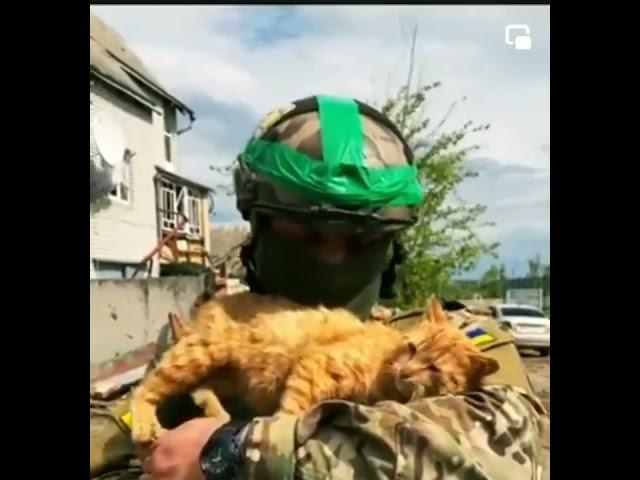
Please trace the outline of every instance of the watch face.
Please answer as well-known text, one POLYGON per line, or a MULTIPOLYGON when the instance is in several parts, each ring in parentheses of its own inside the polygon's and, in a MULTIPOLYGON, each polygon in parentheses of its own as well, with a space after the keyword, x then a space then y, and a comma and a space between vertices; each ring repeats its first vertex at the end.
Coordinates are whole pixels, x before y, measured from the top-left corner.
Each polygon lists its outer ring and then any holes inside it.
POLYGON ((236 436, 236 430, 221 429, 214 434, 202 451, 200 462, 202 471, 207 479, 227 479, 231 480, 235 475, 240 465, 240 451, 236 436))

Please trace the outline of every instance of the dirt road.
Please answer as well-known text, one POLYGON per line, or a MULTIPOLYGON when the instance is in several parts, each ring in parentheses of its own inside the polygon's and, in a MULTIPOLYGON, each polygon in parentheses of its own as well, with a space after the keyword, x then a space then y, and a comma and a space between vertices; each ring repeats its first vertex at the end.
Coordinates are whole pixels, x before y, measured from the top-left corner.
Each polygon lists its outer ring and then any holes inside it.
MULTIPOLYGON (((535 391, 547 410, 550 411, 550 357, 540 357, 533 353, 523 351, 521 354, 535 391)), ((545 466, 545 472, 542 479, 548 480, 550 478, 549 463, 549 454, 550 446, 549 429, 547 428, 544 436, 543 443, 545 451, 545 456, 544 460, 545 466)))
POLYGON ((550 396, 550 356, 544 357, 540 357, 534 353, 523 351, 521 354, 526 367, 527 371, 531 378, 535 391, 547 408, 550 396))

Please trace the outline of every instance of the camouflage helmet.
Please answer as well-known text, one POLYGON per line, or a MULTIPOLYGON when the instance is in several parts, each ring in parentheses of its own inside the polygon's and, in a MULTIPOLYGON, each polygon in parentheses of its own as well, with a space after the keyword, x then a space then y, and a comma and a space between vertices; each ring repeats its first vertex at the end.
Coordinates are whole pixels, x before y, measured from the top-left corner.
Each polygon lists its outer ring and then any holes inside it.
POLYGON ((324 96, 314 96, 292 102, 284 108, 273 111, 264 118, 238 159, 238 165, 233 174, 238 208, 246 221, 256 213, 296 216, 307 222, 316 220, 358 228, 391 231, 403 229, 416 221, 416 207, 423 201, 423 193, 410 149, 395 125, 379 111, 355 99, 324 96))

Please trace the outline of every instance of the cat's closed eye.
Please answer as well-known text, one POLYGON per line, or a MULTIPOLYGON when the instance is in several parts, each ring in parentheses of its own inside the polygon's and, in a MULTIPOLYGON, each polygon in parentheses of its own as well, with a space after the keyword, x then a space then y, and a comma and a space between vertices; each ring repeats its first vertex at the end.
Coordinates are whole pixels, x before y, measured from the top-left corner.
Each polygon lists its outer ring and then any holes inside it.
POLYGON ((432 364, 431 364, 427 366, 427 370, 434 373, 438 373, 441 371, 436 365, 432 364))

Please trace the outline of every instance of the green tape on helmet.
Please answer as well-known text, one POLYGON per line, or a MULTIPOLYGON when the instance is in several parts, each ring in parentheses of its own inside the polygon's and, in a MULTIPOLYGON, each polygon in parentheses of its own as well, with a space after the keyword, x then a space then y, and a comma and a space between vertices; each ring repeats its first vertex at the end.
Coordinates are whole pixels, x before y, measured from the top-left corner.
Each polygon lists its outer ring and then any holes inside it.
POLYGON ((294 189, 297 189, 320 202, 327 202, 335 205, 379 207, 388 206, 408 206, 420 203, 423 198, 423 190, 417 179, 417 171, 414 165, 383 168, 368 168, 362 165, 355 165, 342 163, 332 168, 324 162, 313 159, 284 144, 277 144, 262 140, 253 140, 245 149, 243 159, 249 168, 260 174, 294 189))
POLYGON ((321 127, 321 133, 323 158, 329 172, 341 164, 358 165, 363 165, 363 159, 364 155, 362 123, 357 104, 351 99, 345 99, 337 97, 317 96, 318 108, 321 127))
POLYGON ((285 144, 253 138, 246 147, 242 159, 248 168, 261 175, 310 197, 316 201, 334 205, 375 208, 417 205, 423 201, 424 194, 415 165, 388 166, 383 168, 372 168, 365 166, 364 158, 365 154, 362 121, 358 106, 353 100, 323 96, 317 96, 321 127, 323 159, 314 159, 285 144))

